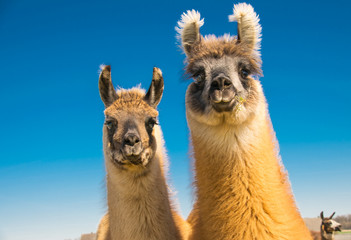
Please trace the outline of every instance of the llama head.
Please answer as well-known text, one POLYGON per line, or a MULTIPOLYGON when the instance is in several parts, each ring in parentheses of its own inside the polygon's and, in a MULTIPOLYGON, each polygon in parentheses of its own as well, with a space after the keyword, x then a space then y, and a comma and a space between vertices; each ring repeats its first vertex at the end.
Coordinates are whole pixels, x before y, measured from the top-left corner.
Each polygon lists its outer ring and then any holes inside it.
POLYGON ((209 125, 216 125, 220 124, 224 121, 229 124, 241 124, 251 117, 255 112, 259 99, 258 95, 262 92, 260 84, 253 76, 261 75, 260 43, 261 39, 261 28, 258 17, 251 6, 244 3, 234 5, 234 11, 233 15, 229 16, 229 21, 238 21, 238 36, 234 37, 227 35, 218 38, 213 35, 203 37, 200 33, 200 28, 204 22, 199 13, 195 10, 189 11, 183 14, 176 29, 183 49, 187 57, 186 74, 195 80, 189 86, 186 95, 187 117, 209 125))
POLYGON ((322 220, 321 226, 321 230, 322 232, 326 232, 327 234, 331 234, 336 231, 341 231, 341 224, 332 219, 335 213, 335 212, 329 217, 324 217, 324 215, 323 210, 320 214, 320 216, 322 220))
POLYGON ((99 89, 101 98, 105 105, 105 122, 103 128, 103 133, 104 151, 106 164, 112 165, 119 169, 141 171, 146 170, 150 161, 155 156, 156 148, 155 129, 159 126, 156 126, 158 113, 156 108, 162 97, 163 89, 163 77, 160 69, 154 67, 152 81, 149 89, 147 93, 138 88, 133 88, 129 90, 120 89, 119 91, 115 92, 111 79, 111 70, 110 66, 103 66, 99 80, 99 89))

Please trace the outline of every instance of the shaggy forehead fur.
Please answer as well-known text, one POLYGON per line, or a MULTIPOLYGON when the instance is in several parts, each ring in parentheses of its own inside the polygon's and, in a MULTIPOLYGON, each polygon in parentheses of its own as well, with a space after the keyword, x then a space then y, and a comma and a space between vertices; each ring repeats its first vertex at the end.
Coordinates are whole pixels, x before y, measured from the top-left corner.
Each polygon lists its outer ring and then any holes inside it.
POLYGON ((259 52, 261 40, 261 27, 259 23, 259 18, 250 4, 242 3, 234 4, 233 14, 229 16, 229 20, 238 22, 238 37, 227 34, 218 38, 214 35, 201 36, 200 31, 200 27, 204 25, 204 19, 201 19, 200 13, 194 10, 183 13, 180 20, 177 24, 176 30, 178 34, 177 37, 180 41, 182 47, 187 56, 188 68, 187 66, 188 71, 196 61, 208 58, 221 58, 225 55, 236 57, 246 58, 250 64, 252 69, 250 69, 253 74, 262 75, 260 52, 259 52))
POLYGON ((117 111, 140 112, 154 117, 158 116, 158 111, 151 107, 144 101, 145 91, 145 90, 138 88, 133 88, 128 90, 122 89, 121 89, 117 91, 118 99, 110 106, 105 110, 105 115, 111 115, 115 113, 117 111))
POLYGON ((196 61, 200 61, 206 58, 221 58, 226 55, 228 56, 245 58, 251 65, 253 69, 255 74, 262 75, 261 66, 261 60, 259 56, 253 55, 251 50, 244 45, 243 43, 237 44, 237 39, 233 37, 227 35, 218 38, 212 35, 206 37, 201 39, 200 43, 195 46, 192 50, 192 54, 188 59, 188 65, 187 69, 191 69, 196 61))

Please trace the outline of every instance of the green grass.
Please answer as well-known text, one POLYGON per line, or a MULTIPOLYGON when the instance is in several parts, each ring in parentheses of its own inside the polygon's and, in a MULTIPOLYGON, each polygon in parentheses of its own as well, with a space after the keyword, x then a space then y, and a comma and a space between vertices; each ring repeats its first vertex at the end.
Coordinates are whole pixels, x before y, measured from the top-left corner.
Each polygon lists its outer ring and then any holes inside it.
POLYGON ((338 235, 341 234, 351 234, 351 230, 342 230, 342 232, 336 232, 334 233, 338 235))

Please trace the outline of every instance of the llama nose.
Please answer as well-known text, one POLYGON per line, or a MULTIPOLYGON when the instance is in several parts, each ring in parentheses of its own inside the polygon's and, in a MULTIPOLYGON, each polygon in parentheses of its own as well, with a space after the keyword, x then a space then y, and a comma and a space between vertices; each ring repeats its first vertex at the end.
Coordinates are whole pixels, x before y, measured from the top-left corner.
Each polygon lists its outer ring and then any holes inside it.
POLYGON ((227 111, 231 111, 234 105, 234 101, 233 100, 236 94, 236 90, 232 82, 229 78, 222 74, 221 74, 212 79, 211 85, 210 83, 209 96, 210 102, 215 110, 219 112, 227 111))
POLYGON ((141 141, 140 140, 140 139, 138 135, 134 133, 130 133, 126 134, 126 135, 124 139, 124 145, 133 146, 134 146, 141 141))
POLYGON ((229 78, 228 78, 224 76, 220 75, 212 80, 210 88, 212 90, 218 90, 222 91, 222 90, 230 88, 232 85, 232 83, 229 78))
POLYGON ((124 138, 123 142, 122 149, 121 149, 126 159, 128 159, 131 163, 135 164, 139 164, 140 162, 140 155, 143 150, 143 148, 140 137, 138 133, 134 131, 128 131, 124 138))

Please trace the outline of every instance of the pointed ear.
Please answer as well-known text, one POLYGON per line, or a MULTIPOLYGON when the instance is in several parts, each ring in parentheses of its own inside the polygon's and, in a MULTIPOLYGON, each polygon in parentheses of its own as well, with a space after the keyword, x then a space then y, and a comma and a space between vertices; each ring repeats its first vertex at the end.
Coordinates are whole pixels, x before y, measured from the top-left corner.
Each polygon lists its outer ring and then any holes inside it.
POLYGON ((102 65, 100 68, 101 68, 101 71, 99 79, 99 88, 100 96, 105 106, 105 108, 109 107, 114 101, 118 99, 117 93, 116 92, 113 86, 111 78, 111 68, 109 65, 105 66, 102 65))
POLYGON ((335 212, 333 212, 331 216, 330 215, 329 219, 332 219, 335 214, 335 212))
POLYGON ((187 12, 182 14, 181 19, 177 24, 179 25, 175 28, 178 33, 177 38, 181 41, 182 47, 187 57, 191 57, 191 53, 194 46, 201 41, 201 35, 199 30, 200 28, 204 23, 204 19, 201 19, 200 13, 198 11, 192 10, 188 10, 187 12))
POLYGON ((164 83, 162 73, 160 69, 155 67, 154 66, 153 72, 153 76, 151 84, 148 91, 145 96, 144 99, 150 106, 156 109, 158 105, 161 100, 164 88, 164 83))
POLYGON ((235 4, 233 10, 233 14, 229 16, 229 21, 232 22, 236 21, 238 24, 238 43, 243 43, 247 46, 252 50, 257 52, 258 54, 261 46, 261 33, 262 29, 259 23, 259 17, 254 11, 253 7, 249 4, 243 3, 238 3, 240 4, 235 4))
POLYGON ((324 219, 324 215, 323 210, 320 214, 321 219, 323 220, 324 219))

